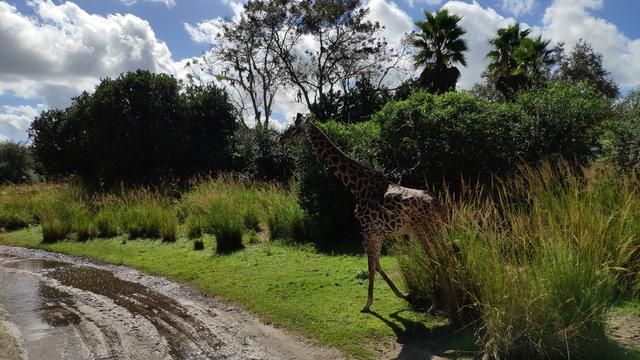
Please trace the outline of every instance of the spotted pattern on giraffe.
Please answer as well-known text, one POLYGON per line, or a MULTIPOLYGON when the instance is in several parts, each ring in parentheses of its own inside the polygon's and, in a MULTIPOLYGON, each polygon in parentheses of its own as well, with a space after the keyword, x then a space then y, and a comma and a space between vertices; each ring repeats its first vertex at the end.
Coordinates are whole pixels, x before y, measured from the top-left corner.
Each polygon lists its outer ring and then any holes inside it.
POLYGON ((390 182, 380 173, 364 166, 341 151, 329 138, 326 134, 307 118, 298 113, 295 123, 283 133, 280 142, 285 144, 308 137, 313 148, 326 167, 354 196, 357 204, 354 213, 361 226, 363 237, 363 243, 368 259, 369 283, 367 301, 362 311, 369 311, 373 301, 373 288, 376 271, 380 274, 397 296, 406 300, 408 296, 400 292, 381 267, 379 262, 383 240, 388 239, 396 239, 403 236, 410 236, 420 240, 423 246, 428 249, 431 231, 438 228, 441 224, 440 207, 437 199, 426 191, 404 187, 390 182))

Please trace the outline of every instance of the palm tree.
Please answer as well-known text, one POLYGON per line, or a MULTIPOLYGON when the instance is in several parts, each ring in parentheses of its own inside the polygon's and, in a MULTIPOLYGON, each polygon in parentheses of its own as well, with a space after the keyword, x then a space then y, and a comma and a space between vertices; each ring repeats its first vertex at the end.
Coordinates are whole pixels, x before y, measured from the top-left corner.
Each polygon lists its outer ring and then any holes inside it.
POLYGON ((487 71, 487 77, 502 94, 509 97, 514 89, 518 89, 524 86, 526 82, 526 78, 523 73, 515 71, 518 66, 517 62, 513 55, 515 51, 520 45, 523 39, 527 38, 532 29, 520 30, 520 24, 517 23, 506 28, 499 29, 495 38, 488 42, 494 47, 487 55, 491 62, 488 66, 487 71))
POLYGON ((521 30, 517 23, 506 28, 498 29, 496 37, 488 42, 493 46, 493 50, 486 55, 491 61, 487 69, 487 77, 505 97, 511 98, 517 90, 534 84, 544 79, 548 72, 550 66, 556 62, 554 55, 555 49, 548 49, 549 41, 543 39, 539 36, 533 39, 529 38, 532 29, 521 30))
POLYGON ((456 15, 449 15, 448 10, 444 9, 432 14, 425 10, 425 20, 416 22, 416 26, 420 29, 420 33, 414 33, 411 39, 411 43, 418 51, 414 56, 414 63, 416 67, 425 66, 418 80, 418 84, 429 92, 440 93, 453 90, 460 75, 460 71, 453 65, 457 63, 466 67, 464 52, 468 49, 465 40, 461 37, 466 33, 458 24, 462 18, 456 15))

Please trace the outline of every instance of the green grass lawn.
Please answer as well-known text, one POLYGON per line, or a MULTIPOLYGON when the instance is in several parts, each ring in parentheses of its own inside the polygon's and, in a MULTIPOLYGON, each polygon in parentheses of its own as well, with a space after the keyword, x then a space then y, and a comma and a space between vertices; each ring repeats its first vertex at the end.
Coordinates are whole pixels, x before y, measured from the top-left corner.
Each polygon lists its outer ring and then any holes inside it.
MULTIPOLYGON (((444 327, 444 322, 411 311, 406 303, 396 298, 379 276, 376 281, 375 300, 372 308, 377 314, 363 314, 359 312, 365 301, 367 284, 362 275, 366 268, 365 256, 329 255, 316 252, 311 247, 284 245, 269 243, 253 246, 229 255, 214 255, 214 238, 205 237, 205 251, 193 251, 193 242, 181 237, 174 243, 164 243, 158 240, 127 240, 126 236, 82 242, 66 241, 50 244, 41 244, 42 234, 39 226, 26 229, 0 235, 0 243, 88 257, 116 264, 131 266, 149 274, 165 276, 204 292, 216 295, 242 306, 258 315, 265 321, 277 326, 296 331, 324 345, 333 346, 356 358, 374 358, 380 349, 387 347, 393 341, 418 343, 436 353, 470 348, 473 340, 468 332, 452 336, 444 327)), ((394 258, 387 256, 381 259, 382 265, 397 283, 401 283, 394 258)))

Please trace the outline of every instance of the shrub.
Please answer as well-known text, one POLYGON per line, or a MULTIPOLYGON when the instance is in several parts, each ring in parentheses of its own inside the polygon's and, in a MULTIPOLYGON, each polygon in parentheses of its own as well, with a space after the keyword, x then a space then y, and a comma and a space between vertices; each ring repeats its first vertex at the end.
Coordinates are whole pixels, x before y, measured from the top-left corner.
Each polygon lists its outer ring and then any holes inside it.
POLYGON ((188 217, 186 221, 187 235, 189 239, 195 239, 200 238, 203 234, 206 228, 206 221, 204 217, 195 214, 188 217))
POLYGON ((268 217, 267 221, 269 232, 269 238, 272 240, 280 239, 281 240, 295 240, 299 241, 305 239, 304 226, 304 213, 297 204, 289 204, 285 203, 280 205, 273 204, 273 206, 268 217))
POLYGON ((204 250, 204 242, 200 239, 194 241, 194 250, 197 251, 204 250))
MULTIPOLYGON (((308 225, 312 230, 308 232, 315 235, 314 242, 329 246, 336 242, 342 243, 346 242, 359 243, 359 226, 354 216, 355 200, 353 196, 337 179, 334 175, 328 172, 309 143, 306 141, 296 149, 296 174, 298 197, 300 205, 310 219, 308 225)), ((350 125, 330 121, 323 124, 317 124, 343 152, 370 167, 379 169, 377 162, 377 144, 380 138, 380 130, 377 124, 369 121, 350 125)))
POLYGON ((99 236, 99 230, 94 219, 94 214, 92 214, 85 204, 81 202, 76 202, 68 205, 72 214, 72 231, 76 232, 78 240, 83 241, 95 238, 99 236))
POLYGON ((482 188, 464 188, 458 195, 445 195, 446 227, 428 251, 416 244, 400 243, 398 260, 405 284, 417 297, 445 312, 451 319, 464 324, 474 324, 478 343, 488 357, 529 358, 579 357, 588 355, 602 344, 608 311, 616 302, 616 289, 633 287, 637 278, 637 253, 640 247, 637 237, 640 202, 635 193, 639 185, 635 179, 620 179, 609 169, 586 169, 580 174, 564 163, 557 166, 524 167, 516 177, 499 184, 495 200, 484 194, 482 188), (453 243, 460 249, 458 256, 449 255, 453 243))
POLYGON ((39 179, 37 172, 37 165, 29 148, 23 144, 11 142, 7 142, 3 143, 0 143, 0 183, 15 183, 33 182, 39 179))
POLYGON ((640 169, 640 91, 633 91, 628 94, 619 102, 615 108, 614 118, 611 124, 612 136, 612 157, 618 167, 625 171, 633 171, 638 172, 640 169))
POLYGON ((380 160, 386 172, 392 179, 412 187, 423 188, 428 184, 459 183, 461 178, 473 179, 503 172, 512 166, 512 162, 518 158, 518 146, 519 140, 513 132, 523 115, 512 105, 487 102, 465 93, 448 93, 438 96, 425 93, 416 93, 406 100, 387 104, 373 119, 381 124, 381 141, 380 160))
POLYGON ((280 136, 276 131, 271 129, 267 130, 260 128, 249 128, 240 127, 236 130, 233 154, 233 170, 246 180, 255 181, 277 181, 281 183, 287 183, 290 181, 294 165, 294 161, 288 148, 281 146, 278 141, 280 136))
POLYGON ((604 124, 611 114, 609 101, 602 97, 594 87, 585 83, 574 84, 562 82, 554 82, 546 87, 520 92, 515 99, 515 105, 525 114, 524 119, 517 130, 520 152, 519 156, 528 163, 535 163, 542 160, 555 161, 561 158, 585 164, 600 153, 600 141, 604 133, 604 124))
POLYGON ((564 158, 584 163, 598 153, 600 139, 603 134, 603 122, 609 115, 608 103, 589 85, 555 82, 546 87, 523 91, 517 94, 514 103, 500 103, 483 100, 467 93, 448 93, 438 96, 425 93, 417 93, 402 101, 389 103, 373 117, 381 126, 381 146, 379 159, 386 173, 393 179, 407 186, 420 188, 446 183, 457 186, 461 179, 472 182, 479 180, 488 184, 494 175, 511 174, 521 162, 533 164, 546 160, 564 158))
POLYGON ((240 218, 233 215, 226 215, 220 214, 217 219, 215 226, 214 224, 213 232, 216 238, 216 252, 219 253, 224 254, 239 250, 243 248, 242 238, 243 230, 243 226, 240 218))

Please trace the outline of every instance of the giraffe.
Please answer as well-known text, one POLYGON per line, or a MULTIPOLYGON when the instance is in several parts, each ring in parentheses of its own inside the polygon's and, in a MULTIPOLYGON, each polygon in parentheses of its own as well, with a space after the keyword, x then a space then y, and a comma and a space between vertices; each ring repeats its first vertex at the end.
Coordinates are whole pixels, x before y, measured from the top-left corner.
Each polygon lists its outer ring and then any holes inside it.
POLYGON ((408 295, 403 294, 394 284, 382 268, 379 261, 383 240, 390 238, 395 238, 405 235, 417 235, 426 250, 429 241, 424 230, 439 224, 439 204, 435 197, 423 190, 407 188, 390 182, 380 173, 364 166, 345 154, 307 117, 297 114, 295 123, 281 135, 280 143, 285 145, 308 136, 312 146, 328 170, 335 175, 356 198, 355 216, 360 223, 363 236, 363 243, 368 260, 368 287, 367 302, 360 312, 369 312, 373 301, 373 289, 376 272, 379 273, 397 297, 408 300, 408 295))

